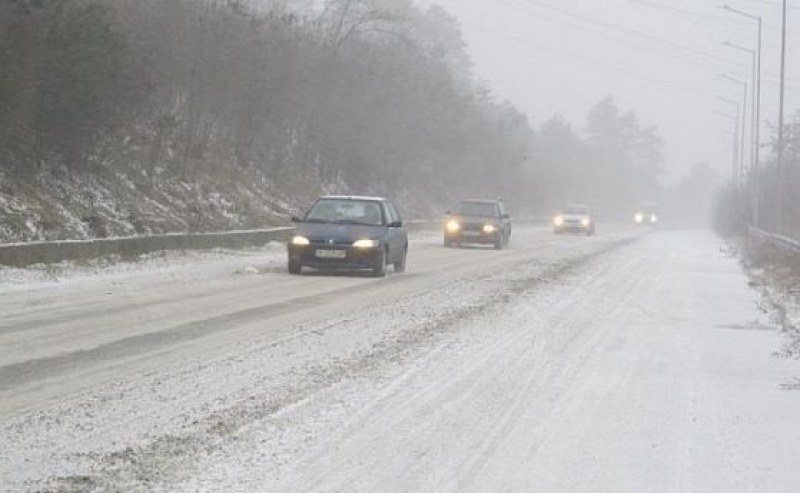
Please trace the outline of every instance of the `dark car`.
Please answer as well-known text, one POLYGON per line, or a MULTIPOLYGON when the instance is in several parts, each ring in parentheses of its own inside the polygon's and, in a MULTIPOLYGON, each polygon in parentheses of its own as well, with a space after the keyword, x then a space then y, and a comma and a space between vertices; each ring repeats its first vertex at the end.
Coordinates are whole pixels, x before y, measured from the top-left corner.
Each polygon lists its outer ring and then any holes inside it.
POLYGON ((448 211, 444 222, 443 243, 446 248, 466 244, 487 244, 492 245, 497 249, 501 249, 509 243, 512 232, 512 225, 510 216, 501 200, 492 200, 471 199, 460 201, 454 211, 448 211))
POLYGON ((319 269, 370 270, 375 277, 382 277, 386 275, 388 265, 394 265, 394 272, 404 272, 408 247, 408 235, 398 211, 388 199, 374 197, 326 196, 319 199, 309 210, 303 218, 292 218, 296 225, 288 243, 288 271, 293 274, 300 274, 304 266, 319 269))
POLYGON ((554 234, 577 233, 589 235, 594 235, 596 229, 595 220, 590 208, 586 205, 580 204, 569 204, 564 207, 553 219, 554 234))

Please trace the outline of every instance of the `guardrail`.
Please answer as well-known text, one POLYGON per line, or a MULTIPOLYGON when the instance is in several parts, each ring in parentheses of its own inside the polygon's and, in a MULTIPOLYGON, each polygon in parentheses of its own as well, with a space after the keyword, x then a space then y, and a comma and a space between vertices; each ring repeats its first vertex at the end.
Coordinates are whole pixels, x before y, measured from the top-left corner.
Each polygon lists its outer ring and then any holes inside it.
MULTIPOLYGON (((285 241, 294 227, 278 227, 278 228, 210 233, 184 234, 179 233, 136 237, 106 238, 100 239, 31 242, 7 244, 0 244, 0 265, 12 267, 24 267, 36 264, 50 264, 65 261, 83 261, 113 255, 118 255, 124 258, 132 258, 144 254, 162 251, 185 250, 202 250, 216 248, 244 248, 264 245, 272 241, 285 241)), ((409 229, 423 229, 439 222, 427 220, 409 220, 405 222, 409 229)))
POLYGON ((749 227, 749 235, 754 238, 767 242, 788 251, 796 253, 800 253, 800 242, 789 237, 768 232, 754 227, 749 227))

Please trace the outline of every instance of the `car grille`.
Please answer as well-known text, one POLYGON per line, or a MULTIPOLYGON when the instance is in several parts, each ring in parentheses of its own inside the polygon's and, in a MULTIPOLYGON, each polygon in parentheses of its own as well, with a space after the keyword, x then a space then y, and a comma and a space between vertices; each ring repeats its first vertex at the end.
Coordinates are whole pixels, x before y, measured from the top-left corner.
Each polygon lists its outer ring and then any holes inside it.
POLYGON ((338 239, 314 238, 310 238, 310 242, 312 246, 319 247, 335 247, 339 248, 348 247, 352 245, 354 240, 338 239))
POLYGON ((467 223, 462 226, 463 231, 472 232, 481 232, 483 229, 484 224, 482 223, 467 223))

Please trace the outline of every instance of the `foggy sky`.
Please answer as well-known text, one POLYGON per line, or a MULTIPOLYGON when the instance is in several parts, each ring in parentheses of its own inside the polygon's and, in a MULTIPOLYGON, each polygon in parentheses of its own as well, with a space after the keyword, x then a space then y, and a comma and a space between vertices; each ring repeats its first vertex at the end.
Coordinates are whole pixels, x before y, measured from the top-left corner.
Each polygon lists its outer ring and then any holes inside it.
MULTIPOLYGON (((756 22, 720 9, 722 3, 764 18, 762 101, 762 143, 773 135, 768 125, 777 123, 780 32, 780 0, 417 0, 422 5, 439 4, 460 20, 477 77, 487 81, 497 98, 509 100, 528 115, 535 127, 557 113, 571 122, 576 130, 583 130, 586 112, 604 97, 613 96, 622 111, 635 111, 643 125, 656 125, 665 141, 666 181, 676 181, 693 163, 710 162, 726 181, 730 177, 733 122, 719 113, 733 114, 736 106, 720 101, 717 96, 740 101, 743 87, 720 77, 720 73, 751 82, 750 54, 723 45, 725 41, 756 49, 756 22)), ((787 121, 793 119, 800 104, 800 64, 793 61, 800 46, 800 7, 790 0, 788 14, 787 59, 787 121)))

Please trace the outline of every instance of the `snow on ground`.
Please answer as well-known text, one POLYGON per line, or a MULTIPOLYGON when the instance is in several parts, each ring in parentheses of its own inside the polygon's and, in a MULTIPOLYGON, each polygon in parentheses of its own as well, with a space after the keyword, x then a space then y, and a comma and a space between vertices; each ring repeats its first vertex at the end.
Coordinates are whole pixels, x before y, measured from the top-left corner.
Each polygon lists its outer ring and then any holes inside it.
POLYGON ((226 275, 232 272, 245 275, 261 273, 278 269, 285 265, 286 255, 285 243, 273 242, 261 247, 242 249, 219 249, 195 251, 169 251, 146 254, 133 261, 112 257, 106 257, 84 262, 63 262, 56 264, 41 264, 23 268, 0 266, 0 296, 3 292, 47 288, 67 287, 76 284, 111 282, 116 283, 123 282, 127 279, 151 276, 155 274, 176 277, 185 277, 188 283, 192 279, 226 275))
MULTIPOLYGON (((782 386, 800 374, 799 361, 772 356, 785 339, 757 307, 758 298, 734 259, 720 251, 720 242, 708 233, 662 231, 631 244, 623 236, 612 240, 561 239, 509 270, 476 271, 461 278, 438 278, 412 295, 292 327, 292 336, 276 339, 266 332, 233 345, 225 354, 209 359, 180 361, 35 412, 7 420, 0 427, 0 475, 10 490, 126 491, 435 492, 533 491, 542 492, 800 492, 800 394, 782 386)), ((252 259, 232 257, 232 265, 251 265, 252 259)), ((389 279, 384 283, 415 282, 413 271, 408 278, 389 279)), ((446 252, 471 258, 483 252, 446 252)))

